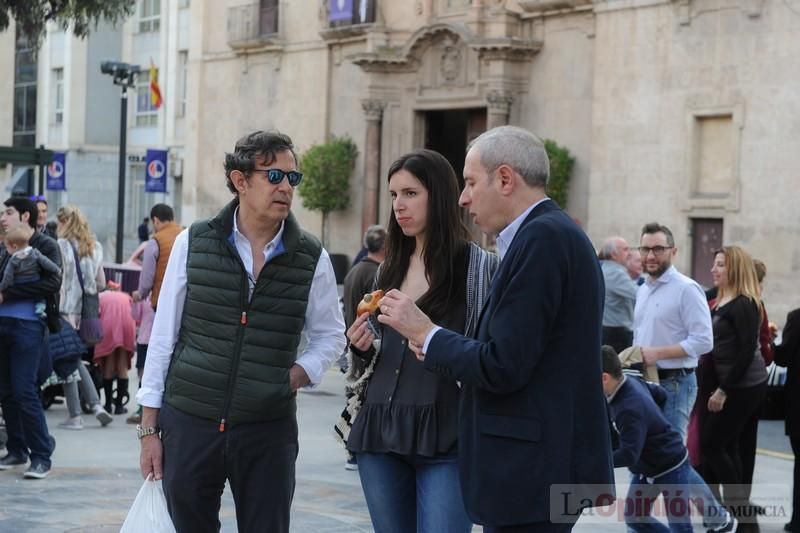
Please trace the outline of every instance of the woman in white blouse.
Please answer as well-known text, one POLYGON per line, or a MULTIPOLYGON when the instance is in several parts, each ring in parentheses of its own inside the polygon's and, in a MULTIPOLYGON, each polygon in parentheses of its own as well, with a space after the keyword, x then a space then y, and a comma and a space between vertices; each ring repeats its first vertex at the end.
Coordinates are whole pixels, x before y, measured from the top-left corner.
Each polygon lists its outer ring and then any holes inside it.
MULTIPOLYGON (((83 293, 84 288, 88 294, 96 294, 105 288, 106 282, 102 266, 103 254, 102 248, 91 232, 86 218, 76 206, 66 205, 56 212, 58 242, 62 259, 63 278, 60 296, 60 314, 76 329, 80 327, 83 293), (76 267, 76 255, 79 259, 84 285, 82 290, 76 267)), ((82 362, 78 366, 81 390, 99 422, 104 426, 114 420, 102 406, 92 379, 82 362)), ((69 380, 63 385, 69 414, 67 419, 58 425, 62 428, 76 430, 83 429, 77 380, 69 380)))

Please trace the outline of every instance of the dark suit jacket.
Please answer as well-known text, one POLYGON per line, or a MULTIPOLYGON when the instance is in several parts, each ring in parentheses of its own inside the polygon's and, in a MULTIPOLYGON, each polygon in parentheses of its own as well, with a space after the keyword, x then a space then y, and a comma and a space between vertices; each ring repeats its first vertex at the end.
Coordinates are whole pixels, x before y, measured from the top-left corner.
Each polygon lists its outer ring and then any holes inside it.
POLYGON ((782 334, 782 343, 774 347, 774 360, 776 364, 787 368, 787 375, 785 385, 785 397, 786 407, 785 426, 787 435, 800 436, 800 309, 795 309, 788 314, 782 334))
MULTIPOLYGON (((550 490, 553 484, 598 484, 612 496, 614 482, 606 400, 602 391, 600 346, 604 293, 603 277, 593 247, 584 232, 550 199, 535 207, 519 229, 496 274, 474 340, 448 330, 439 330, 433 337, 426 352, 425 367, 462 383, 459 438, 459 461, 461 485, 468 515, 478 524, 499 526, 551 521, 550 490)), ((553 504, 559 508, 561 498, 553 504)))

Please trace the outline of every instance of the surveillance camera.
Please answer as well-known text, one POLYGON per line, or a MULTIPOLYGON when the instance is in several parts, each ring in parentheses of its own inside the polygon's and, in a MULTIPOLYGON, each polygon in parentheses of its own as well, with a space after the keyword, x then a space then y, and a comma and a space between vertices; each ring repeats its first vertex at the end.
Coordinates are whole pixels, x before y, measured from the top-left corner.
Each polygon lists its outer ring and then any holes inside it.
POLYGON ((117 61, 106 60, 106 61, 101 62, 100 68, 102 73, 107 74, 114 76, 125 76, 129 71, 130 65, 126 63, 117 61))

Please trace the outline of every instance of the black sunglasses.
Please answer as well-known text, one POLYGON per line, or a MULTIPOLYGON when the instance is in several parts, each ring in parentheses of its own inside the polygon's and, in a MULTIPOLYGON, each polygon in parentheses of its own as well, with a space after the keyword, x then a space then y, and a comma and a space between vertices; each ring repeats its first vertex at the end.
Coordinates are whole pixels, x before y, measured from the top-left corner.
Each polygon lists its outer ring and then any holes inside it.
POLYGON ((277 185, 281 183, 285 177, 287 178, 289 183, 292 187, 296 187, 302 179, 303 175, 302 173, 295 171, 290 171, 286 172, 280 169, 256 169, 251 172, 264 172, 270 184, 277 185))

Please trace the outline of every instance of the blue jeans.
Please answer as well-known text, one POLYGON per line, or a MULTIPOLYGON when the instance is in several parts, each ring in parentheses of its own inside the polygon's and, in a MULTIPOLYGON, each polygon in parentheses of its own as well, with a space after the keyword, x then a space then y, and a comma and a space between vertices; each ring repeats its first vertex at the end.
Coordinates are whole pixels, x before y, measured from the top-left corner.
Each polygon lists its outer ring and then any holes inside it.
POLYGON ((9 453, 23 459, 30 457, 32 464, 43 464, 49 468, 53 445, 50 438, 40 397, 37 376, 40 363, 40 355, 45 337, 45 327, 42 321, 0 317, 0 401, 8 431, 7 449, 9 453))
POLYGON ((696 399, 698 387, 695 372, 678 377, 673 377, 660 380, 660 385, 664 388, 667 393, 667 399, 663 411, 665 416, 670 423, 680 434, 684 442, 686 441, 690 415, 696 399))
POLYGON ((690 466, 687 458, 682 465, 671 472, 651 480, 639 475, 633 475, 625 504, 625 522, 630 530, 638 533, 665 532, 692 532, 691 516, 689 506, 689 496, 688 483, 690 466), (662 492, 664 497, 663 508, 669 523, 669 528, 652 516, 652 506, 662 492))
POLYGON ((388 453, 358 453, 357 458, 362 486, 375 533, 455 533, 472 531, 472 524, 466 513, 460 488, 456 455, 430 457, 404 456, 388 453))
MULTIPOLYGON (((685 443, 687 438, 689 418, 696 399, 698 390, 696 373, 691 373, 683 376, 661 379, 660 384, 667 393, 667 399, 663 411, 665 416, 670 423, 680 434, 685 443)), ((704 524, 709 527, 717 527, 725 524, 727 520, 727 513, 721 506, 703 479, 690 465, 688 471, 688 480, 690 496, 693 501, 703 500, 704 524)))

